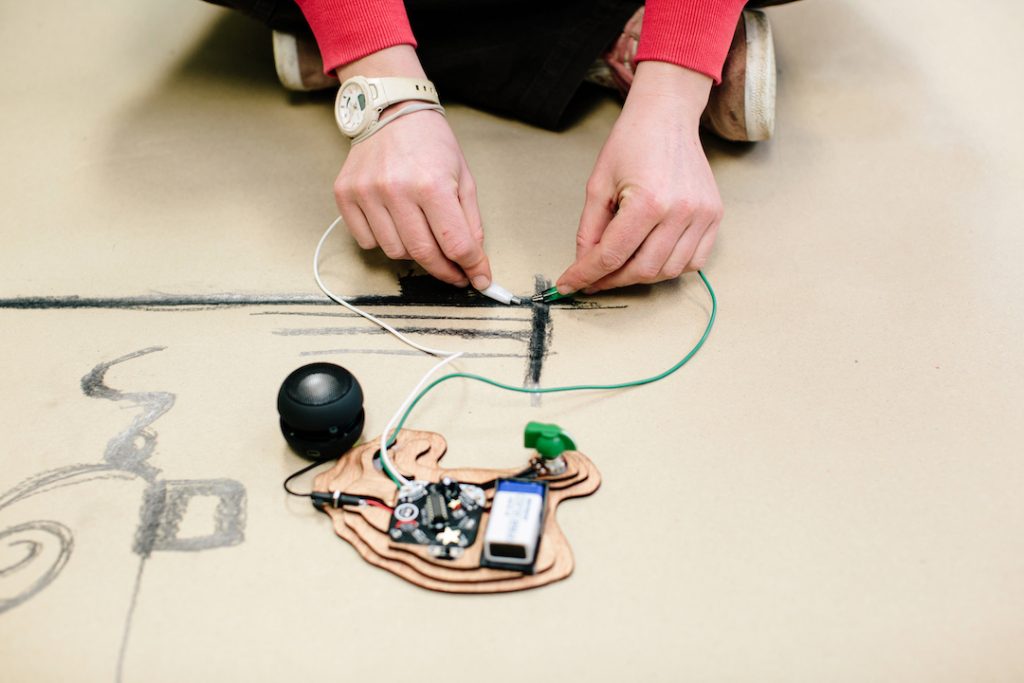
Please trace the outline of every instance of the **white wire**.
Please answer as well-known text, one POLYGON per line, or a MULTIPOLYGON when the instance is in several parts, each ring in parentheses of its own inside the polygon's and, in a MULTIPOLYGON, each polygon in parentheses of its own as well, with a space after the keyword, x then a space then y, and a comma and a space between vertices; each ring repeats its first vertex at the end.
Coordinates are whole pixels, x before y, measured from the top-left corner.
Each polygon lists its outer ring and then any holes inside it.
POLYGON ((388 454, 387 447, 388 436, 394 426, 406 409, 429 379, 433 375, 444 366, 463 355, 460 351, 445 358, 433 366, 421 379, 392 417, 387 424, 380 437, 380 449, 382 465, 398 479, 402 485, 408 484, 410 480, 403 476, 393 464, 388 454))
POLYGON ((313 259, 313 271, 316 282, 325 295, 355 313, 376 324, 391 333, 404 343, 428 354, 436 356, 452 356, 455 352, 432 348, 419 343, 409 338, 387 323, 351 304, 343 298, 330 291, 321 278, 319 271, 319 261, 323 245, 331 233, 342 222, 342 217, 338 216, 329 226, 318 243, 313 259))
POLYGON ((319 241, 313 259, 313 271, 316 283, 326 296, 355 313, 385 329, 404 343, 428 354, 443 358, 424 374, 420 381, 403 402, 387 424, 380 437, 380 450, 382 465, 404 485, 410 482, 394 466, 388 453, 387 446, 388 435, 402 414, 431 376, 441 368, 462 356, 463 352, 447 351, 426 346, 409 338, 387 323, 355 306, 331 291, 325 284, 320 276, 319 265, 321 251, 328 237, 342 220, 341 215, 332 222, 319 241))

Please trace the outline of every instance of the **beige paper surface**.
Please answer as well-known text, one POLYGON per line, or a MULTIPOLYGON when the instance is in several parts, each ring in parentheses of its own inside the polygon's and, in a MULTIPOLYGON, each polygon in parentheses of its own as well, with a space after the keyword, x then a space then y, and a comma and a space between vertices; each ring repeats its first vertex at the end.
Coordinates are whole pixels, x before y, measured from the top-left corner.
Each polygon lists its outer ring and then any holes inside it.
MULTIPOLYGON (((524 461, 521 428, 530 419, 562 423, 603 472, 601 491, 559 512, 577 564, 573 577, 543 589, 503 596, 448 596, 420 590, 363 562, 306 502, 283 495, 280 479, 301 464, 279 437, 274 401, 281 379, 303 362, 332 359, 358 375, 367 395, 367 435, 376 434, 430 361, 321 300, 310 275, 311 250, 335 212, 329 188, 347 149, 334 128, 328 98, 289 97, 275 82, 268 33, 250 22, 196 2, 65 6, 25 3, 2 10, 0 139, 7 168, 0 189, 0 369, 0 679, 11 681, 386 680, 443 669, 462 680, 1015 680, 1024 677, 1022 400, 1024 396, 1021 193, 1024 103, 1012 77, 1022 60, 1020 3, 803 2, 771 11, 780 68, 777 137, 750 148, 707 141, 728 214, 707 273, 721 298, 720 319, 705 350, 668 382, 616 394, 531 398, 452 382, 416 409, 409 426, 446 435, 449 466, 513 467, 524 461), (406 645, 409 629, 428 642, 421 648, 406 645)), ((435 345, 478 352, 463 368, 521 384, 539 364, 542 384, 632 379, 668 367, 700 336, 709 304, 697 278, 599 298, 599 308, 553 309, 542 348, 530 342, 536 322, 527 308, 373 305, 435 345)), ((600 96, 572 128, 557 135, 453 105, 449 116, 478 182, 488 246, 498 281, 521 294, 534 291, 536 276, 555 278, 570 260, 585 180, 619 105, 600 96)), ((396 296, 404 270, 360 253, 339 234, 323 263, 327 280, 342 294, 396 296)))

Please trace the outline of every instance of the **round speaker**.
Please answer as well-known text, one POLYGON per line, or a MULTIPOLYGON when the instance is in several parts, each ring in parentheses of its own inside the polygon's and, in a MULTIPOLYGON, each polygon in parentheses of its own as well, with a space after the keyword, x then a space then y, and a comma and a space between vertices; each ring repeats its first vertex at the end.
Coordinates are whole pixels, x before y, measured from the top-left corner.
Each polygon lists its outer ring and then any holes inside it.
POLYGON ((279 391, 277 405, 280 418, 280 426, 285 439, 297 454, 313 460, 320 460, 339 457, 355 444, 361 435, 364 424, 363 395, 360 384, 348 370, 335 364, 321 362, 305 365, 295 370, 285 379, 279 391))

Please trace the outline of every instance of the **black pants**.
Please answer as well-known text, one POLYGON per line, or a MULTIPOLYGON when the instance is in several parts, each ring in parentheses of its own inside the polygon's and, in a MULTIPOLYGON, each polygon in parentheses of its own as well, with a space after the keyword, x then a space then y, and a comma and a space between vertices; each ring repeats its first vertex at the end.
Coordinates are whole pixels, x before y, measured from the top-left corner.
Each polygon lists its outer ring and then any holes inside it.
MULTIPOLYGON (((418 43, 417 54, 429 78, 435 83, 444 98, 515 118, 547 129, 557 129, 590 64, 618 37, 630 16, 644 3, 639 0, 406 0, 406 9, 418 43)), ((309 34, 309 27, 294 0, 207 0, 242 11, 276 30, 309 34)))

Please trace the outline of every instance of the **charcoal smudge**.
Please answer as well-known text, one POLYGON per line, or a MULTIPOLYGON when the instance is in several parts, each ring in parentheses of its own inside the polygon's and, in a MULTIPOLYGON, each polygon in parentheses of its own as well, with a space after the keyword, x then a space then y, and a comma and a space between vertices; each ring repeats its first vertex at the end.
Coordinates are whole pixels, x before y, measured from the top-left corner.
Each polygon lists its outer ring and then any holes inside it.
MULTIPOLYGON (((453 336, 467 339, 490 338, 526 341, 531 337, 532 330, 493 330, 465 328, 411 327, 395 327, 400 332, 407 335, 411 334, 453 336)), ((349 335, 381 335, 390 333, 382 328, 374 327, 323 327, 321 328, 296 328, 276 330, 273 334, 281 336, 326 336, 349 335)))
MULTIPOLYGON (((538 387, 544 362, 548 355, 553 333, 549 304, 541 302, 532 302, 533 311, 528 349, 528 361, 524 387, 538 387)), ((535 275, 535 290, 539 293, 550 287, 550 282, 541 275, 535 275)), ((540 405, 540 394, 531 394, 532 405, 540 405)))

